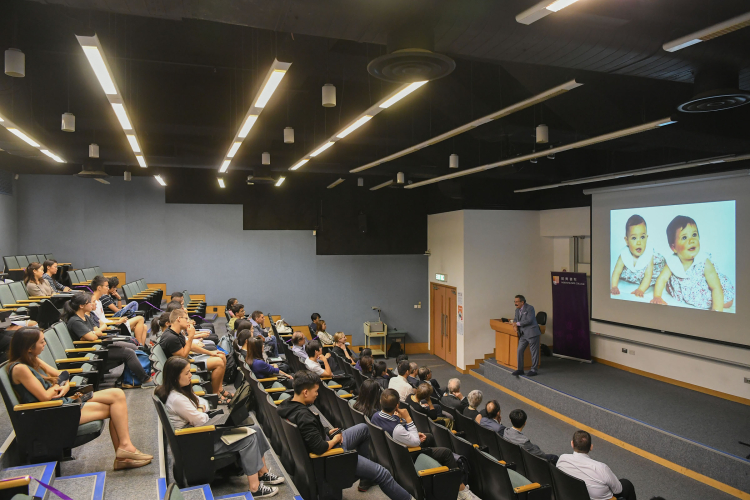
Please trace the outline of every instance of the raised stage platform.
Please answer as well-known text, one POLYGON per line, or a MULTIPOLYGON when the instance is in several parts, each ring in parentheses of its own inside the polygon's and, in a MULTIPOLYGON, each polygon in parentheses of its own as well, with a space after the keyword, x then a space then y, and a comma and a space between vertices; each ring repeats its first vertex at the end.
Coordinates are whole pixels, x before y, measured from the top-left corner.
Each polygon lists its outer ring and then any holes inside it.
POLYGON ((750 452, 750 448, 740 445, 738 441, 750 442, 750 406, 737 403, 662 382, 597 363, 591 364, 553 357, 544 357, 540 374, 536 377, 513 377, 510 370, 501 366, 493 359, 487 360, 476 371, 488 379, 535 402, 579 422, 678 465, 746 492, 750 491, 750 461, 745 458, 750 452))

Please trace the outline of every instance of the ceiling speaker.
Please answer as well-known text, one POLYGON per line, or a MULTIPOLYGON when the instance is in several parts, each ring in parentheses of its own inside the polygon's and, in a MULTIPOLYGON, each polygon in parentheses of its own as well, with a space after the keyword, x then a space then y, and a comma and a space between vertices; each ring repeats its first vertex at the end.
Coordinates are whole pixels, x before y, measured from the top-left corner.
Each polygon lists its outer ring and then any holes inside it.
POLYGON ((739 83, 739 76, 738 71, 718 69, 705 69, 697 72, 694 81, 695 97, 677 106, 678 111, 689 113, 701 113, 727 110, 750 103, 750 92, 738 89, 739 83))

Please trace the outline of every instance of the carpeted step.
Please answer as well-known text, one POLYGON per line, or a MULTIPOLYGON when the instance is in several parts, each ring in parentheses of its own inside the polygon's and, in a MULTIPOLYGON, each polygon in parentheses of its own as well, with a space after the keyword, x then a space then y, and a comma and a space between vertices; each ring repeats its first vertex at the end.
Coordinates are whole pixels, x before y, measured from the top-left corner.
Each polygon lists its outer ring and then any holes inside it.
POLYGON ((180 490, 184 499, 185 500, 215 500, 210 485, 201 485, 199 486, 191 487, 183 489, 181 488, 180 490))
POLYGON ((97 472, 95 473, 59 477, 55 481, 54 487, 63 493, 74 499, 98 500, 102 500, 104 497, 106 477, 106 472, 97 472))
MULTIPOLYGON (((0 480, 23 476, 29 476, 51 486, 54 486, 55 478, 55 470, 56 462, 47 462, 49 463, 34 464, 8 468, 0 471, 0 480)), ((36 481, 32 481, 29 486, 29 494, 46 500, 50 497, 50 493, 36 481)))

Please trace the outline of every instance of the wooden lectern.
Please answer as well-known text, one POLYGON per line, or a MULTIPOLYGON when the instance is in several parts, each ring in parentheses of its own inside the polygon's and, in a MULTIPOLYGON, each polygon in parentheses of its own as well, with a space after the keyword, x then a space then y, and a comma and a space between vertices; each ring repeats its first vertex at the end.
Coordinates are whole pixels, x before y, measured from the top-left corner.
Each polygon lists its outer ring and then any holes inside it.
MULTIPOLYGON (((511 324, 502 322, 500 319, 490 319, 490 327, 495 330, 496 344, 496 360, 500 365, 517 370, 517 365, 518 335, 511 324)), ((528 370, 532 367, 532 363, 530 349, 526 348, 524 355, 524 370, 528 370)), ((540 357, 540 366, 541 364, 541 355, 540 357)))

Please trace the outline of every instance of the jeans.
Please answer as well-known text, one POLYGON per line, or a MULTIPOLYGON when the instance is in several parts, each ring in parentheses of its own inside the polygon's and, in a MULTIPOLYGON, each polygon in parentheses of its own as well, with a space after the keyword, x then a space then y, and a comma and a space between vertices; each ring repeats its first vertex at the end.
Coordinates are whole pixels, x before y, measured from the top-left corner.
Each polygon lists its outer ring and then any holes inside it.
MULTIPOLYGON (((399 485, 385 468, 369 459, 370 453, 369 445, 370 439, 369 429, 366 424, 359 424, 343 431, 343 448, 348 451, 356 450, 358 454, 358 462, 356 468, 356 476, 365 481, 379 485, 383 493, 391 500, 411 500, 411 495, 399 485)), ((341 498, 341 491, 329 491, 319 495, 323 498, 341 498)), ((327 488, 322 484, 321 493, 327 488)))
POLYGON ((271 346, 272 346, 272 356, 270 357, 279 357, 279 349, 277 343, 277 339, 274 335, 270 335, 267 337, 265 337, 265 343, 271 346))
POLYGON ((114 317, 128 316, 131 311, 134 315, 138 308, 138 303, 135 301, 131 301, 124 307, 114 314, 114 317))

